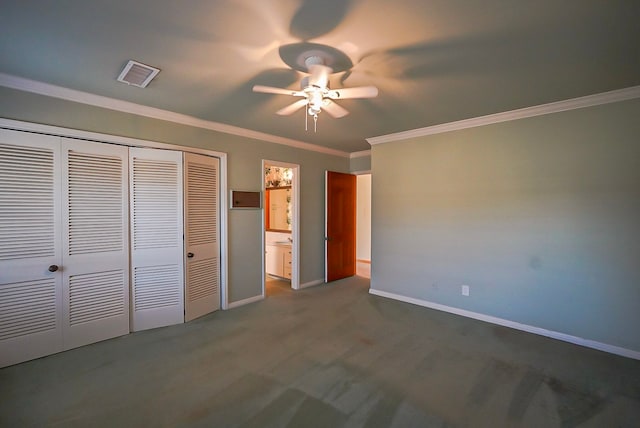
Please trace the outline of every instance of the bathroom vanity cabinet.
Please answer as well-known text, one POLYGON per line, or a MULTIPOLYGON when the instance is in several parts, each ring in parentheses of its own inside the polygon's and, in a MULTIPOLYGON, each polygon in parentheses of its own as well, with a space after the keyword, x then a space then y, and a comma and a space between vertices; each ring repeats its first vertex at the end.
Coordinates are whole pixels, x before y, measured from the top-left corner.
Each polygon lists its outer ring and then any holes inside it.
POLYGON ((292 259, 291 244, 272 244, 270 245, 266 245, 266 270, 267 274, 290 280, 292 275, 292 259))

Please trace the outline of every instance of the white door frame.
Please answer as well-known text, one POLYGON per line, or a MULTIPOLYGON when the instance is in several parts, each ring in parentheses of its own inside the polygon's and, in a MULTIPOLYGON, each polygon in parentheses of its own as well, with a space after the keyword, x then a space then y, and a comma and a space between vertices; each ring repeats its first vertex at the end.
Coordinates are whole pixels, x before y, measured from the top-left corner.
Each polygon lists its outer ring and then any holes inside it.
POLYGON ((228 214, 227 210, 228 204, 227 173, 227 153, 210 150, 172 144, 162 143, 152 141, 112 135, 79 130, 61 127, 0 118, 0 128, 45 134, 49 135, 122 145, 132 147, 143 147, 176 150, 216 157, 220 160, 220 192, 219 196, 220 210, 220 251, 221 263, 220 267, 221 295, 221 309, 229 309, 228 276, 228 214))
MULTIPOLYGON (((264 172, 267 165, 287 168, 291 168, 293 172, 292 180, 293 204, 293 222, 291 234, 292 234, 292 266, 291 289, 300 290, 300 280, 299 276, 300 270, 299 255, 300 241, 300 165, 291 163, 263 159, 261 172, 262 190, 262 194, 266 195, 266 185, 264 177, 264 172)), ((265 262, 266 252, 266 233, 264 197, 263 196, 262 219, 262 282, 261 295, 263 299, 266 295, 265 285, 266 277, 266 267, 265 262)))

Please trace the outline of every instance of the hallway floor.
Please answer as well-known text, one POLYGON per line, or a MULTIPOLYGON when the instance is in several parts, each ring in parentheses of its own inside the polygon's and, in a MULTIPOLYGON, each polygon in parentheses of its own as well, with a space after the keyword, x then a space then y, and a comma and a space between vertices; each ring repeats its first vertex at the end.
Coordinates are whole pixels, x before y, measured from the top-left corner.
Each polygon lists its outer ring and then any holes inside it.
POLYGON ((0 370, 0 426, 5 427, 143 427, 201 426, 206 427, 487 427, 637 427, 640 420, 640 362, 502 327, 370 295, 366 278, 356 277, 299 291, 276 293, 261 302, 228 311, 220 311, 186 324, 136 333, 6 368, 0 370))
POLYGON ((291 282, 273 277, 267 275, 265 280, 266 296, 271 297, 275 295, 285 293, 289 293, 294 291, 291 287, 291 282))

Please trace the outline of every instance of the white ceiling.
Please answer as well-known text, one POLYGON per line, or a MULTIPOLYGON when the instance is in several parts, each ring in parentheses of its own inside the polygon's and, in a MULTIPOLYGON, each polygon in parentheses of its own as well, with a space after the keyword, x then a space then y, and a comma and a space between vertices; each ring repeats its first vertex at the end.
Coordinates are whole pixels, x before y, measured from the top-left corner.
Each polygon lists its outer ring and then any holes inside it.
POLYGON ((3 2, 0 14, 0 73, 12 75, 282 137, 349 152, 369 149, 367 138, 623 88, 640 85, 640 1, 569 0, 565 1, 452 0, 196 0, 185 2, 162 0, 84 0, 34 1, 3 2), (283 46, 302 51, 313 44, 323 44, 344 53, 354 66, 344 72, 332 75, 332 88, 374 85, 381 91, 376 99, 338 101, 352 113, 338 120, 321 113, 317 133, 304 131, 304 109, 289 117, 276 116, 275 111, 296 100, 286 96, 252 93, 251 86, 258 84, 298 89, 303 74, 290 68, 283 59, 283 46), (130 87, 115 80, 129 58, 154 66, 162 70, 146 89, 130 87))

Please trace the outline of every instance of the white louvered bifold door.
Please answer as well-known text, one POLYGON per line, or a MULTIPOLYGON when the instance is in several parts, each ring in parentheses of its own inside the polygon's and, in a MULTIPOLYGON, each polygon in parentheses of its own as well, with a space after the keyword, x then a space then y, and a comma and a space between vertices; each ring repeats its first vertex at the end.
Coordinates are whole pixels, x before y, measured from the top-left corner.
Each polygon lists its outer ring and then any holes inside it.
POLYGON ((136 331, 175 324, 184 322, 184 297, 183 193, 182 152, 162 150, 130 148, 130 194, 131 266, 132 294, 131 309, 132 331, 136 331))
POLYGON ((185 233, 186 267, 185 306, 185 322, 219 309, 220 305, 220 268, 219 229, 219 159, 190 153, 184 153, 185 171, 185 233))
POLYGON ((63 289, 63 336, 65 349, 71 348, 129 333, 129 255, 128 226, 128 148, 114 145, 63 139, 63 240, 64 244, 63 289))
POLYGON ((62 254, 60 228, 60 138, 7 130, 0 130, 0 367, 62 351, 62 276, 59 270, 50 273, 62 264, 62 254))

